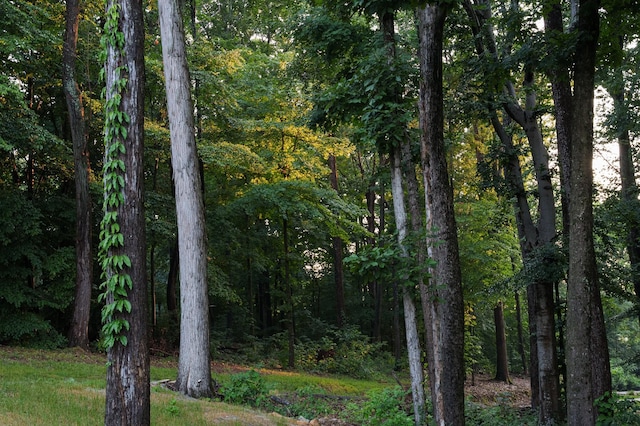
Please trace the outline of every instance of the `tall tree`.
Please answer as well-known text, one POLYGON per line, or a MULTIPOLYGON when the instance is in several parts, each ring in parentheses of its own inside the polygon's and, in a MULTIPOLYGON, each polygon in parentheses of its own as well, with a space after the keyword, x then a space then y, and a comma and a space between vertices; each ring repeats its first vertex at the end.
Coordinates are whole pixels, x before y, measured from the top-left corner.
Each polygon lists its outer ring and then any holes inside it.
POLYGON ((76 290, 74 302, 74 311, 69 334, 69 345, 88 349, 89 345, 88 333, 90 313, 92 280, 93 276, 92 269, 93 264, 91 242, 91 200, 89 192, 89 172, 90 166, 87 145, 87 134, 85 129, 84 108, 82 96, 76 78, 76 57, 78 34, 79 12, 79 0, 66 0, 66 23, 63 50, 63 88, 66 99, 72 139, 75 177, 76 203, 76 290))
POLYGON ((106 50, 105 155, 104 169, 105 213, 102 223, 100 248, 106 280, 102 297, 106 302, 102 312, 105 341, 108 350, 105 425, 150 425, 149 352, 147 338, 147 323, 145 222, 143 201, 144 103, 144 59, 143 48, 144 34, 142 4, 134 0, 111 0, 107 2, 104 42, 106 50))
MULTIPOLYGON (((336 293, 337 326, 342 328, 346 320, 344 284, 343 261, 343 242, 341 238, 336 236, 332 238, 334 257, 334 278, 336 293)), ((336 158, 335 154, 329 154, 328 163, 330 171, 330 179, 331 187, 339 194, 338 180, 338 176, 336 158)))
POLYGON ((192 397, 210 397, 212 393, 210 363, 206 234, 203 195, 196 147, 192 99, 190 89, 191 81, 187 64, 183 23, 177 0, 160 1, 158 5, 168 110, 171 138, 173 178, 174 178, 178 232, 181 312, 180 331, 180 351, 177 381, 176 385, 181 392, 192 397))
MULTIPOLYGON (((390 164, 391 170, 391 189, 393 197, 394 217, 398 234, 397 238, 401 251, 401 256, 407 259, 414 254, 410 252, 406 240, 409 230, 422 226, 417 207, 417 187, 415 176, 415 168, 410 154, 411 150, 411 139, 399 110, 392 108, 391 118, 394 131, 400 133, 395 135, 387 134, 382 137, 391 142, 390 164), (407 183, 409 201, 405 201, 403 180, 407 183), (406 204, 410 206, 411 228, 407 222, 407 211, 406 204)), ((416 309, 412 296, 412 287, 408 283, 412 282, 413 277, 407 273, 402 278, 402 297, 406 339, 410 373, 415 425, 420 425, 423 421, 425 414, 425 399, 423 381, 423 369, 421 365, 421 351, 417 323, 416 309)), ((382 30, 387 63, 388 67, 394 67, 397 60, 395 24, 395 13, 383 7, 377 12, 382 30)), ((389 89, 388 97, 398 106, 402 105, 402 97, 401 86, 393 85, 389 89)), ((417 253, 417 257, 420 261, 424 257, 417 253)))
POLYGON ((597 273, 593 234, 593 131, 595 72, 595 62, 599 32, 599 0, 580 0, 576 27, 577 35, 574 58, 573 74, 574 78, 571 129, 571 162, 569 216, 569 272, 567 296, 567 416, 570 425, 594 425, 597 416, 594 401, 612 388, 608 348, 597 273))
POLYGON ((444 137, 444 118, 442 64, 444 25, 449 8, 445 2, 435 2, 417 10, 419 41, 418 53, 420 64, 420 126, 421 156, 425 195, 429 257, 435 262, 430 271, 429 285, 433 294, 427 326, 431 338, 428 356, 429 374, 435 422, 439 425, 451 424, 464 425, 464 312, 462 286, 456 226, 453 207, 453 191, 448 173, 444 137))
MULTIPOLYGON (((504 172, 510 196, 514 198, 514 210, 521 246, 521 254, 525 267, 532 269, 539 263, 536 259, 538 250, 551 250, 556 233, 555 216, 555 202, 548 155, 538 121, 534 68, 528 63, 524 68, 524 80, 525 105, 519 104, 514 83, 509 77, 486 75, 489 105, 496 104, 496 98, 503 99, 503 108, 507 116, 501 121, 498 112, 491 106, 489 113, 492 124, 502 144, 504 153, 504 172), (520 162, 508 127, 514 120, 523 130, 528 140, 535 173, 538 198, 538 215, 536 223, 525 189, 520 162)), ((540 270, 527 287, 531 352, 530 363, 530 373, 532 392, 532 406, 537 409, 540 423, 546 423, 560 417, 559 400, 560 396, 556 349, 553 289, 553 276, 540 270)), ((464 5, 470 19, 477 54, 492 62, 491 68, 501 69, 499 52, 490 18, 492 14, 491 3, 487 1, 477 1, 474 6, 470 0, 465 0, 464 5)), ((519 14, 518 2, 512 2, 512 13, 519 14)), ((510 54, 510 44, 505 50, 510 54)))
MULTIPOLYGON (((421 425, 425 414, 425 398, 423 384, 423 374, 420 356, 421 352, 418 332, 417 328, 416 309, 410 290, 402 281, 409 281, 409 276, 402 276, 401 287, 406 338, 411 380, 411 385, 415 425, 421 425)), ((398 244, 401 249, 401 256, 406 259, 410 256, 406 240, 408 228, 407 217, 402 180, 402 156, 400 146, 391 154, 391 187, 393 198, 394 217, 398 234, 398 244)))
POLYGON ((496 350, 497 354, 496 365, 496 373, 495 380, 511 383, 511 380, 509 374, 507 350, 506 337, 504 319, 504 313, 503 302, 499 301, 494 309, 494 317, 496 341, 496 350))

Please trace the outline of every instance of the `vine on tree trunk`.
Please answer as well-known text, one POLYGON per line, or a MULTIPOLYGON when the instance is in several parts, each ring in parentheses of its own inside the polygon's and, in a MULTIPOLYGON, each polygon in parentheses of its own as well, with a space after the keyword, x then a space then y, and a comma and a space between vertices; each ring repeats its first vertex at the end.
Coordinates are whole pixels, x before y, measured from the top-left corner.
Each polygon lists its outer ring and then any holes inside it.
MULTIPOLYGON (((127 136, 127 125, 130 120, 126 112, 120 110, 121 94, 127 84, 127 78, 122 75, 127 73, 126 65, 114 68, 112 86, 104 88, 102 94, 106 98, 104 134, 105 154, 103 170, 104 200, 103 206, 104 216, 101 222, 99 256, 104 282, 99 286, 102 291, 98 298, 100 302, 105 301, 102 311, 102 335, 104 348, 109 349, 118 342, 126 347, 127 339, 125 333, 130 327, 129 322, 118 314, 131 313, 131 304, 128 298, 128 290, 132 290, 132 279, 125 269, 131 267, 131 260, 125 253, 114 254, 114 249, 121 249, 124 245, 124 237, 120 230, 117 209, 124 204, 124 181, 125 164, 121 157, 126 152, 124 141, 127 136), (108 90, 112 96, 106 96, 108 90)), ((122 53, 124 46, 124 34, 119 30, 120 8, 116 2, 107 5, 105 32, 101 39, 101 58, 105 64, 100 76, 104 78, 109 48, 122 53)))

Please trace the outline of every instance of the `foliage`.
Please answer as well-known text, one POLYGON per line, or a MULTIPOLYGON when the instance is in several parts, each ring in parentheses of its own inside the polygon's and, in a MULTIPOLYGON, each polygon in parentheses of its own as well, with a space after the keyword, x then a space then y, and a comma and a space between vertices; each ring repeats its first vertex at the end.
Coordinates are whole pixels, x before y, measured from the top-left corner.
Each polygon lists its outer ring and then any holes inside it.
MULTIPOLYGON (((131 311, 131 304, 128 298, 128 292, 132 287, 131 277, 125 270, 131 266, 131 260, 127 255, 113 252, 124 246, 124 236, 120 231, 118 219, 118 211, 125 203, 123 192, 125 183, 124 179, 125 165, 122 157, 125 153, 125 146, 123 140, 127 138, 128 115, 120 110, 121 96, 127 85, 127 78, 122 75, 126 73, 125 67, 120 66, 113 70, 115 76, 110 87, 106 87, 105 92, 108 92, 105 108, 104 140, 106 153, 103 168, 104 189, 105 193, 103 206, 104 214, 101 224, 99 254, 104 281, 101 285, 103 292, 98 299, 105 302, 102 313, 104 347, 109 350, 117 341, 126 347, 127 337, 123 334, 130 329, 127 320, 116 315, 131 311)), ((118 2, 109 4, 105 26, 105 33, 101 42, 103 49, 103 58, 105 62, 111 48, 120 56, 124 47, 124 34, 119 30, 120 14, 118 2)))
POLYGON ((398 386, 394 387, 373 391, 368 394, 368 400, 360 406, 352 405, 348 407, 350 421, 362 425, 379 426, 411 426, 415 422, 408 411, 407 396, 407 392, 398 386))
POLYGON ((0 284, 0 343, 20 343, 28 346, 57 347, 66 343, 55 327, 54 316, 62 314, 70 304, 73 293, 73 259, 75 255, 72 245, 72 240, 63 236, 72 222, 63 215, 64 210, 69 208, 69 201, 59 197, 27 200, 18 192, 0 191, 0 284))
POLYGON ((640 391, 640 377, 628 369, 632 366, 615 365, 611 367, 612 382, 612 386, 614 390, 623 391, 627 391, 631 390, 640 391))
POLYGON ((246 372, 234 375, 230 378, 229 382, 223 385, 221 392, 225 401, 235 404, 249 405, 255 407, 261 406, 268 394, 268 390, 264 379, 256 370, 251 370, 246 372))
MULTIPOLYGON (((381 343, 373 343, 354 326, 338 329, 331 329, 325 336, 300 344, 296 345, 296 366, 303 371, 329 373, 345 375, 357 378, 364 378, 369 377, 380 372, 381 350, 383 346, 381 343)), ((391 367, 391 363, 387 361, 387 365, 391 367)))
POLYGON ((640 426, 640 403, 632 399, 626 398, 615 393, 608 393, 596 399, 595 404, 598 411, 598 416, 596 422, 596 426, 613 426, 617 425, 636 426, 640 426))
POLYGON ((169 401, 169 402, 165 408, 165 410, 169 415, 174 416, 179 416, 180 414, 180 409, 177 404, 177 400, 174 398, 169 401))
POLYGON ((286 408, 287 414, 291 417, 297 417, 301 416, 308 419, 316 418, 328 414, 332 414, 332 408, 326 399, 317 396, 325 394, 324 389, 317 385, 308 385, 296 390, 296 398, 292 404, 286 408))

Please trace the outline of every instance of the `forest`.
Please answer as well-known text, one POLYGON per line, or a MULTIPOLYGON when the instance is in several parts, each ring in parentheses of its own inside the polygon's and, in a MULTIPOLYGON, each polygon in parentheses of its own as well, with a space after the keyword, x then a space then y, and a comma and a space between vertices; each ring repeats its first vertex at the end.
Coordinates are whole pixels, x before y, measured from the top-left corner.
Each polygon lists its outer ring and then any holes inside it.
POLYGON ((617 392, 640 390, 640 210, 637 177, 640 160, 640 4, 635 0, 285 0, 158 0, 0 0, 0 345, 51 349, 71 346, 108 354, 106 424, 148 424, 149 355, 180 355, 177 388, 188 396, 211 397, 211 359, 327 374, 368 377, 380 371, 397 371, 410 377, 413 423, 464 425, 464 383, 483 373, 509 383, 513 374, 530 378, 531 404, 540 424, 594 425, 616 414, 617 392), (119 398, 125 378, 139 369, 147 371, 129 382, 136 403, 119 398))

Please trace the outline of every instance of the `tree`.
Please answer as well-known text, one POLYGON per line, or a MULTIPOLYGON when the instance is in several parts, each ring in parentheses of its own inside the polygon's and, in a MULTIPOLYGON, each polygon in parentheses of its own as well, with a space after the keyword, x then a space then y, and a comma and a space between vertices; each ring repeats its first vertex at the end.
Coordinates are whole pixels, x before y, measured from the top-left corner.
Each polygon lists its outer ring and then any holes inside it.
POLYGON ((181 392, 192 397, 210 397, 212 393, 210 363, 207 268, 207 257, 204 206, 196 145, 189 72, 187 65, 183 24, 177 1, 160 1, 158 5, 168 110, 171 137, 173 178, 175 183, 175 191, 178 234, 181 309, 179 370, 176 385, 181 392))
POLYGON ((496 347, 497 356, 496 363, 496 373, 495 380, 511 383, 511 380, 509 374, 507 350, 504 317, 504 310, 502 301, 499 301, 494 309, 494 321, 495 325, 496 347))
POLYGON ((149 352, 147 339, 146 256, 145 223, 143 199, 144 105, 144 66, 143 43, 144 37, 142 3, 130 0, 114 0, 107 3, 104 40, 106 98, 105 109, 105 158, 103 173, 105 195, 100 240, 101 260, 105 281, 101 287, 104 291, 100 298, 106 302, 102 310, 103 336, 108 358, 106 395, 105 425, 150 425, 150 389, 149 352))
POLYGON ((453 190, 449 180, 444 139, 444 107, 443 100, 442 61, 445 20, 450 7, 444 2, 438 2, 417 10, 419 45, 418 53, 420 64, 420 98, 419 102, 421 155, 425 199, 428 252, 434 264, 430 269, 429 287, 433 295, 430 304, 429 315, 425 320, 430 337, 428 357, 429 376, 436 424, 464 425, 464 312, 460 262, 455 219, 453 207, 453 190))
MULTIPOLYGON (((394 84, 388 87, 378 89, 396 105, 390 106, 390 128, 377 136, 379 149, 389 149, 391 173, 391 189, 393 197, 394 216, 397 232, 397 239, 401 255, 410 271, 408 259, 414 254, 419 262, 424 261, 424 244, 418 244, 415 253, 411 252, 407 238, 411 230, 416 231, 420 234, 421 223, 418 205, 418 195, 414 164, 411 153, 411 138, 402 114, 402 85, 394 84), (408 200, 405 202, 403 181, 406 182, 408 200), (411 225, 406 222, 409 215, 411 225), (409 204, 409 214, 405 205, 409 204)), ((405 270, 400 281, 410 374, 415 424, 420 426, 426 414, 423 380, 423 368, 421 364, 421 350, 418 331, 416 310, 412 295, 414 275, 405 270)), ((379 18, 386 56, 387 66, 393 71, 398 60, 395 29, 395 13, 382 7, 376 11, 379 18)), ((421 274, 417 280, 418 287, 424 287, 421 274)), ((417 270, 425 269, 421 263, 417 270)), ((383 118, 379 115, 377 121, 383 118)))
POLYGON ((79 0, 66 0, 66 20, 65 39, 63 49, 63 87, 66 97, 73 147, 76 199, 76 293, 74 301, 74 311, 69 334, 69 345, 88 349, 89 345, 88 333, 90 313, 92 281, 93 276, 92 269, 93 264, 91 244, 91 200, 89 192, 89 172, 90 166, 87 145, 87 134, 85 129, 84 110, 83 100, 75 76, 79 13, 79 0))
MULTIPOLYGON (((334 278, 336 290, 337 315, 337 319, 336 323, 338 327, 342 328, 346 320, 344 285, 343 262, 343 241, 338 237, 333 237, 334 265, 334 278)), ((331 154, 329 156, 328 163, 330 170, 330 180, 331 186, 335 191, 339 193, 338 180, 338 175, 335 155, 331 154)))
MULTIPOLYGON (((400 281, 403 306, 406 339, 411 379, 411 386, 415 424, 420 426, 425 414, 425 400, 423 384, 423 375, 420 357, 421 351, 417 327, 416 310, 407 282, 411 283, 409 275, 405 272, 400 281)), ((398 244, 401 250, 401 256, 407 260, 410 255, 406 241, 408 229, 407 218, 402 180, 402 154, 399 146, 391 155, 391 188, 393 196, 394 217, 398 234, 398 244)))
MULTIPOLYGON (((556 232, 555 217, 555 203, 548 155, 538 120, 534 62, 525 57, 523 85, 524 107, 519 103, 515 86, 510 75, 511 69, 502 64, 493 28, 489 19, 492 15, 490 2, 479 2, 474 6, 467 0, 463 3, 470 19, 476 50, 479 57, 486 57, 489 62, 486 66, 487 70, 498 70, 496 76, 486 72, 485 81, 488 91, 486 100, 489 107, 490 120, 502 144, 504 175, 509 196, 514 199, 514 210, 521 247, 521 254, 525 268, 532 270, 540 264, 537 260, 538 252, 551 251, 556 232), (511 134, 508 129, 513 121, 521 127, 527 138, 535 173, 538 198, 538 216, 536 221, 531 209, 525 188, 520 160, 511 134), (500 101, 506 116, 502 120, 494 107, 500 101)), ((530 363, 530 373, 532 392, 532 406, 538 410, 540 423, 546 423, 560 418, 560 395, 556 348, 553 288, 555 277, 542 270, 531 274, 532 278, 527 287, 531 352, 530 363)), ((515 34, 522 28, 506 29, 509 36, 507 44, 503 49, 510 56, 515 34)), ((513 2, 511 12, 516 16, 521 13, 517 2, 513 2)), ((543 265, 545 269, 554 270, 548 265, 543 265)), ((530 49, 523 46, 525 53, 530 49)))
POLYGON ((608 349, 597 272, 593 236, 593 115, 595 76, 595 53, 597 49, 599 30, 599 0, 580 0, 576 30, 577 38, 575 49, 573 73, 574 77, 571 129, 571 162, 569 216, 570 227, 569 234, 569 272, 567 296, 567 417, 570 425, 594 425, 598 412, 594 407, 595 400, 611 390, 611 380, 608 349))

